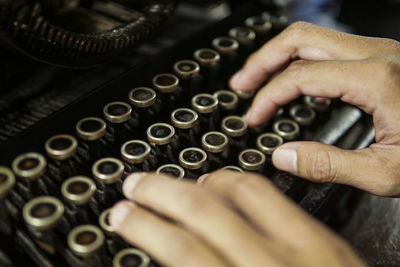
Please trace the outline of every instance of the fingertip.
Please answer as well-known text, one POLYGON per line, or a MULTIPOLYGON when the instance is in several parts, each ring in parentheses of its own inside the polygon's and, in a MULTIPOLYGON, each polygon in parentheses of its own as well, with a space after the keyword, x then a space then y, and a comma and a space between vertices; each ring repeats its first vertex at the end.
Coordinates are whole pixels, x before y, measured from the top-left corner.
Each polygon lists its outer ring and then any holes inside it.
POLYGON ((298 171, 297 162, 298 156, 297 158, 297 153, 296 149, 298 145, 299 144, 293 143, 288 143, 287 145, 283 145, 279 147, 273 152, 272 157, 272 161, 275 167, 281 170, 297 175, 298 171))
POLYGON ((138 183, 144 176, 148 175, 148 173, 142 172, 137 172, 139 173, 134 173, 128 176, 125 180, 122 187, 123 193, 128 199, 132 199, 134 190, 136 187, 138 183))
POLYGON ((110 224, 113 228, 117 230, 121 229, 122 226, 124 222, 129 215, 133 210, 135 206, 136 205, 132 202, 125 200, 123 200, 114 205, 111 209, 109 218, 110 224))

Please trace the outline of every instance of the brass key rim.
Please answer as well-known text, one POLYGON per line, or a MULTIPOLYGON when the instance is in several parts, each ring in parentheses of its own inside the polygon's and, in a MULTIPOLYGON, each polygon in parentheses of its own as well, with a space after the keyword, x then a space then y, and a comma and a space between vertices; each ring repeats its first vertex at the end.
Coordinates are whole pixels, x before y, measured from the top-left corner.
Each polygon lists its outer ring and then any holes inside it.
POLYGON ((257 171, 261 170, 264 166, 266 159, 265 155, 261 152, 259 150, 253 149, 246 149, 239 154, 239 164, 244 170, 253 171, 257 171), (260 161, 255 163, 249 162, 244 158, 244 157, 246 153, 253 153, 257 154, 260 158, 260 161))
POLYGON ((322 112, 326 110, 331 104, 331 100, 330 99, 326 99, 324 103, 315 102, 312 100, 316 98, 309 96, 304 96, 303 100, 304 104, 320 112, 322 112))
POLYGON ((194 110, 186 108, 180 108, 175 110, 174 110, 171 115, 171 121, 174 127, 181 129, 189 129, 193 127, 196 123, 198 119, 198 114, 194 110), (180 120, 176 118, 177 113, 179 113, 180 112, 185 112, 189 113, 193 115, 193 118, 189 121, 180 121, 180 120))
POLYGON ((118 124, 126 122, 131 118, 132 114, 132 107, 128 104, 124 102, 119 101, 115 101, 108 104, 103 108, 103 114, 107 121, 118 124), (123 114, 119 115, 114 115, 110 113, 109 112, 109 108, 117 105, 119 105, 125 107, 127 110, 127 112, 123 114))
POLYGON ((213 153, 220 153, 224 151, 228 148, 229 140, 229 138, 223 133, 215 131, 212 131, 207 133, 202 136, 202 147, 207 151, 213 153), (207 140, 208 137, 212 135, 217 135, 225 140, 224 141, 224 142, 218 145, 214 145, 209 143, 207 140))
POLYGON ((61 134, 52 137, 47 140, 45 144, 45 149, 49 157, 50 157, 56 160, 64 160, 69 158, 75 155, 77 150, 78 144, 76 138, 70 135, 65 134, 61 134), (52 143, 58 139, 65 139, 70 140, 71 144, 68 148, 60 150, 52 148, 52 143))
POLYGON ((4 166, 0 166, 0 175, 1 175, 5 176, 5 180, 0 184, 0 198, 3 198, 7 196, 14 186, 16 181, 14 173, 8 168, 4 166))
POLYGON ((70 203, 77 206, 83 205, 88 203, 89 201, 94 195, 96 191, 96 187, 95 182, 91 179, 87 177, 83 176, 75 176, 65 180, 61 187, 61 192, 65 200, 70 203), (83 183, 87 185, 87 189, 85 192, 78 194, 69 191, 69 187, 75 183, 83 183))
POLYGON ((194 147, 190 147, 181 151, 179 155, 179 159, 180 165, 184 168, 191 170, 197 170, 202 168, 205 164, 207 160, 207 153, 203 150, 199 148, 194 147), (201 154, 202 155, 202 159, 200 161, 194 162, 187 161, 184 157, 185 154, 190 151, 195 151, 201 154))
POLYGON ((300 133, 300 129, 299 125, 295 122, 291 120, 285 119, 281 120, 276 121, 273 125, 273 128, 274 132, 280 136, 285 140, 292 140, 296 138, 299 134, 300 133), (293 126, 293 131, 287 132, 280 130, 280 125, 285 123, 290 124, 293 126))
POLYGON ((92 168, 92 172, 95 179, 97 181, 103 184, 112 184, 117 182, 122 178, 124 171, 124 165, 119 159, 108 157, 109 158, 104 158, 99 160, 95 162, 92 168), (102 173, 99 169, 100 165, 108 162, 114 164, 118 165, 117 166, 116 170, 112 173, 108 174, 102 173))
POLYGON ((125 256, 132 255, 138 256, 141 260, 141 264, 137 267, 147 267, 150 265, 150 261, 151 261, 148 255, 138 249, 128 248, 120 251, 116 254, 113 260, 113 267, 124 267, 121 263, 121 262, 125 256))
POLYGON ((267 133, 260 135, 257 139, 257 148, 265 154, 267 155, 271 155, 275 150, 278 147, 284 143, 284 141, 282 137, 276 134, 272 133, 267 133), (277 145, 273 147, 268 147, 263 144, 263 139, 265 138, 272 138, 276 140, 277 140, 278 145, 277 145))
POLYGON ((219 62, 221 58, 220 54, 216 51, 212 49, 206 48, 201 48, 203 49, 199 49, 194 52, 194 56, 195 60, 197 60, 201 66, 210 67, 216 66, 219 62), (215 55, 213 56, 215 57, 209 58, 202 57, 202 56, 203 53, 207 53, 215 55))
POLYGON ((76 128, 77 133, 80 138, 86 141, 93 141, 99 139, 105 135, 106 131, 106 125, 105 121, 100 118, 94 117, 88 117, 81 120, 77 123, 76 128), (91 132, 86 131, 82 129, 82 125, 86 122, 88 122, 89 121, 95 121, 100 124, 101 127, 98 130, 91 132))
POLYGON ((99 219, 99 224, 100 228, 104 231, 106 235, 112 237, 117 236, 117 233, 116 233, 114 228, 108 223, 107 224, 107 219, 110 213, 111 209, 112 208, 107 208, 109 209, 106 209, 100 214, 99 219))
POLYGON ((222 170, 226 170, 235 171, 240 173, 244 173, 244 170, 241 168, 237 166, 231 165, 227 166, 226 166, 222 168, 222 170))
POLYGON ((248 100, 254 97, 255 93, 255 91, 235 91, 235 93, 240 99, 244 100, 248 100))
POLYGON ((237 107, 239 99, 238 95, 232 92, 233 91, 224 90, 220 90, 216 92, 215 92, 213 96, 218 100, 219 107, 220 107, 224 110, 233 110, 237 107), (231 102, 225 102, 220 100, 219 97, 223 95, 228 95, 233 98, 231 102))
POLYGON ((175 135, 175 131, 174 127, 169 124, 165 123, 156 123, 152 125, 147 129, 147 137, 150 144, 154 146, 157 145, 163 145, 170 144, 173 140, 175 135), (151 130, 155 127, 165 127, 169 129, 170 131, 169 135, 168 135, 164 137, 156 137, 152 135, 151 130))
POLYGON ((256 39, 256 35, 255 31, 250 28, 246 27, 236 27, 231 29, 230 28, 229 35, 230 37, 234 38, 239 41, 240 45, 241 44, 247 45, 250 44, 256 39), (240 30, 241 31, 247 31, 248 33, 249 34, 245 37, 239 35, 240 30))
POLYGON ((148 143, 141 140, 132 140, 123 144, 121 148, 121 155, 123 159, 127 162, 131 164, 140 164, 144 162, 150 155, 151 151, 151 147, 148 143), (143 153, 139 155, 135 155, 129 154, 126 150, 128 146, 133 144, 137 144, 140 145, 144 147, 144 151, 143 153))
POLYGON ((192 60, 182 60, 177 62, 176 62, 173 67, 175 74, 176 74, 180 77, 179 78, 187 80, 191 79, 195 77, 199 74, 200 70, 200 67, 198 63, 192 60), (189 71, 185 71, 179 68, 181 64, 185 64, 192 65, 195 67, 193 69, 189 71))
POLYGON ((38 153, 34 152, 29 152, 31 153, 26 153, 19 156, 13 160, 12 165, 12 169, 15 174, 19 177, 26 179, 29 181, 33 181, 45 174, 47 163, 47 162, 44 156, 38 153), (36 167, 26 170, 21 169, 19 166, 22 161, 26 160, 29 159, 33 159, 37 161, 38 163, 36 167))
POLYGON ((289 112, 292 119, 302 126, 307 126, 311 124, 315 119, 316 115, 315 111, 310 107, 305 105, 296 105, 292 107, 289 112), (310 114, 310 116, 308 117, 302 117, 297 115, 297 112, 302 109, 307 110, 310 114))
POLYGON ((270 32, 272 28, 272 24, 271 21, 267 20, 266 20, 261 17, 254 16, 246 19, 244 23, 247 27, 249 27, 253 29, 259 34, 266 34, 270 32), (259 21, 262 20, 265 22, 263 24, 259 25, 257 25, 256 21, 259 21))
POLYGON ((218 106, 218 99, 216 99, 213 95, 204 93, 200 94, 198 94, 193 97, 191 103, 192 106, 195 111, 200 113, 202 114, 206 114, 211 113, 217 110, 218 106), (212 100, 212 104, 207 106, 203 106, 197 103, 197 99, 204 97, 202 98, 210 98, 208 99, 212 100))
POLYGON ((227 135, 231 137, 240 137, 246 134, 247 132, 248 126, 246 121, 242 117, 236 116, 228 116, 223 119, 221 125, 222 131, 227 135), (243 125, 241 128, 237 129, 233 129, 228 126, 228 122, 231 120, 241 121, 239 122, 243 124, 243 125))
POLYGON ((178 179, 183 179, 185 175, 185 171, 181 166, 174 164, 167 164, 160 166, 156 171, 156 172, 159 176, 161 174, 170 175, 164 172, 163 173, 163 169, 169 168, 173 168, 179 171, 179 176, 172 176, 178 179))
POLYGON ((129 99, 130 103, 136 107, 140 108, 144 108, 152 106, 155 103, 156 99, 156 93, 153 89, 146 87, 139 87, 132 89, 129 94, 129 99), (150 93, 151 97, 145 100, 135 99, 134 94, 138 91, 146 91, 150 93))
POLYGON ((213 38, 212 45, 219 53, 224 54, 233 54, 238 51, 239 47, 239 43, 236 39, 229 37, 218 37, 214 39, 213 38), (229 46, 225 46, 221 45, 221 42, 229 42, 232 44, 229 46))
POLYGON ((93 255, 97 251, 103 246, 105 237, 102 231, 97 226, 91 225, 81 225, 72 229, 67 238, 67 242, 69 247, 73 253, 79 256, 84 258, 93 255), (93 234, 95 236, 95 240, 92 243, 83 245, 78 243, 77 239, 80 234, 84 234, 85 232, 93 234))
POLYGON ((153 86, 160 92, 163 93, 173 93, 178 88, 179 84, 179 78, 172 74, 168 73, 163 73, 155 76, 152 81, 153 86), (174 82, 168 85, 163 85, 158 82, 159 79, 163 77, 167 77, 173 80, 174 82))
POLYGON ((64 206, 60 200, 56 198, 48 196, 40 196, 42 197, 37 197, 29 201, 23 208, 23 217, 28 226, 33 229, 39 231, 44 231, 52 228, 59 222, 63 215, 65 210, 64 206), (54 207, 54 212, 49 216, 41 218, 35 217, 31 214, 33 210, 36 206, 41 204, 45 204, 50 205, 54 207))

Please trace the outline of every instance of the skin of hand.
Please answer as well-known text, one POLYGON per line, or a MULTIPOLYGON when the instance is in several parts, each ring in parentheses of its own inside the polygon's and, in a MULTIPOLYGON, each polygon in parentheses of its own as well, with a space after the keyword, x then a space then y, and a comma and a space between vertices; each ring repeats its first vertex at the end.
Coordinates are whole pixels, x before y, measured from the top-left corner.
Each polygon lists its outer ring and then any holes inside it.
POLYGON ((234 91, 250 92, 260 88, 251 107, 246 116, 249 126, 258 126, 270 119, 278 107, 287 103, 301 95, 306 95, 325 98, 339 98, 343 101, 359 107, 365 112, 372 115, 376 133, 376 143, 365 149, 350 151, 314 142, 295 142, 284 144, 273 153, 273 163, 278 168, 315 182, 330 182, 351 185, 381 196, 400 196, 400 47, 400 43, 389 39, 363 37, 344 33, 303 22, 298 22, 293 24, 266 44, 249 58, 242 69, 231 78, 230 85, 234 91))
POLYGON ((130 243, 146 252, 164 266, 183 266, 187 267, 198 266, 238 266, 255 267, 264 266, 307 267, 365 266, 348 245, 295 205, 283 195, 264 177, 254 174, 219 171, 200 178, 197 185, 191 181, 179 180, 168 176, 142 173, 133 174, 126 179, 123 186, 123 192, 127 199, 116 204, 111 211, 110 222, 115 231, 130 243))

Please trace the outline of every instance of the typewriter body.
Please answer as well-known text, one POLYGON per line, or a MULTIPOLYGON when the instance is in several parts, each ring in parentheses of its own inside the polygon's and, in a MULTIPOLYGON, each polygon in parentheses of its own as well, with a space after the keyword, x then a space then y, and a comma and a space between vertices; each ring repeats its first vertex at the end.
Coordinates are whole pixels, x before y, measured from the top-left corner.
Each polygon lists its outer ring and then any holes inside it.
POLYGON ((273 119, 258 129, 249 129, 243 117, 251 103, 253 95, 239 95, 230 90, 228 84, 229 77, 240 68, 249 55, 285 27, 285 19, 276 15, 270 6, 252 0, 240 5, 229 16, 191 34, 175 44, 136 63, 126 71, 94 89, 17 135, 0 144, 0 193, 0 237, 1 249, 16 266, 31 264, 39 266, 159 266, 143 252, 131 246, 114 233, 107 220, 109 208, 122 197, 121 185, 126 176, 136 171, 153 171, 167 174, 180 179, 196 180, 202 174, 222 168, 234 171, 259 172, 274 182, 276 186, 314 216, 333 227, 346 221, 352 189, 343 186, 314 184, 275 169, 271 162, 271 154, 278 145, 291 140, 313 140, 346 148, 364 148, 374 141, 374 133, 370 120, 354 107, 346 105, 337 100, 321 103, 305 95, 281 108, 273 119))

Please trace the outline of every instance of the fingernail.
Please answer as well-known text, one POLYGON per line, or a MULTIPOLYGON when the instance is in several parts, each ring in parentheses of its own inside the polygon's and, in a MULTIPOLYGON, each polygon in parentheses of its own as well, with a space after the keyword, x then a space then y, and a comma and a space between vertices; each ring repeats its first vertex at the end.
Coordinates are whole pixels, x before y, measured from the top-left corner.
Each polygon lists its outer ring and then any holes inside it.
POLYGON ((123 192, 125 196, 131 195, 133 191, 138 183, 143 177, 147 175, 147 173, 143 172, 140 172, 132 174, 131 175, 127 177, 123 184, 123 192))
POLYGON ((297 166, 297 154, 296 150, 292 148, 288 148, 283 146, 275 150, 273 154, 273 163, 278 169, 289 172, 293 174, 297 174, 298 171, 297 166))
POLYGON ((135 206, 135 204, 131 202, 127 201, 122 201, 118 203, 111 209, 110 216, 110 218, 109 218, 111 226, 115 229, 119 229, 125 220, 132 211, 135 206))
POLYGON ((233 75, 230 82, 232 89, 236 91, 238 87, 240 87, 242 81, 243 75, 243 71, 241 70, 239 71, 233 75))
POLYGON ((206 174, 205 174, 201 176, 197 179, 197 184, 199 185, 203 184, 209 175, 209 173, 208 173, 206 174))

